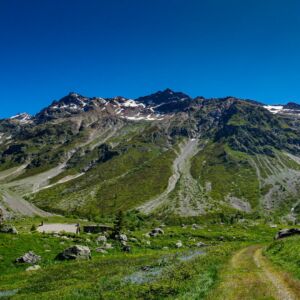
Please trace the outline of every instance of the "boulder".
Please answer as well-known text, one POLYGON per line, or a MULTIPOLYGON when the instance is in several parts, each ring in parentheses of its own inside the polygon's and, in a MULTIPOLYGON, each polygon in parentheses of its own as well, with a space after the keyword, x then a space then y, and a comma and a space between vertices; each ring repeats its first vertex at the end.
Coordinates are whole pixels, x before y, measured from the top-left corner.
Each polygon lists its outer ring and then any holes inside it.
POLYGON ((131 252, 131 247, 127 245, 126 245, 124 246, 123 246, 122 250, 125 252, 131 252))
POLYGON ((111 243, 104 243, 102 247, 102 249, 109 250, 109 249, 113 249, 113 247, 111 243))
POLYGON ((22 256, 16 259, 17 264, 18 263, 22 263, 35 264, 41 260, 41 257, 37 255, 32 251, 28 251, 30 252, 26 253, 22 256))
POLYGON ((115 237, 116 240, 123 241, 127 242, 128 240, 127 236, 124 234, 117 234, 115 237))
POLYGON ((96 251, 96 252, 104 254, 105 254, 109 253, 105 250, 101 248, 97 248, 96 251))
POLYGON ((180 240, 175 244, 176 246, 176 248, 180 248, 184 246, 183 245, 181 241, 180 240))
POLYGON ((91 259, 91 252, 88 246, 75 245, 66 249, 62 252, 57 255, 56 259, 63 260, 68 260, 87 259, 91 259))
POLYGON ((139 241, 135 238, 129 238, 129 242, 130 241, 135 243, 139 241))
POLYGON ((291 236, 300 234, 300 229, 295 228, 291 228, 289 229, 283 229, 277 232, 276 236, 275 234, 275 239, 279 239, 291 236))
POLYGON ((200 248, 202 247, 206 247, 208 245, 202 242, 199 242, 195 245, 200 248))
POLYGON ((40 270, 42 268, 38 265, 34 265, 34 266, 29 267, 25 270, 28 272, 40 270))
POLYGON ((0 226, 0 233, 18 234, 18 232, 14 226, 8 224, 4 224, 0 226))
POLYGON ((151 237, 155 237, 159 235, 163 235, 164 233, 164 231, 160 228, 156 228, 152 230, 149 234, 151 237))
POLYGON ((102 235, 98 236, 96 239, 96 243, 99 244, 103 244, 107 242, 107 240, 106 236, 102 235))
POLYGON ((128 240, 127 236, 124 234, 120 234, 119 236, 119 240, 122 241, 123 241, 127 242, 128 240))

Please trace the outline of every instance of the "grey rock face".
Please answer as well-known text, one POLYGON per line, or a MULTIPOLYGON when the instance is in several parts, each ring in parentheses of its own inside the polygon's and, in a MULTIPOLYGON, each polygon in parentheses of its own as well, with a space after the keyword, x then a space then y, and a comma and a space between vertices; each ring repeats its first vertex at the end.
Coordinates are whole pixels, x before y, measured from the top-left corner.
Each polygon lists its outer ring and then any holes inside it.
POLYGON ((75 245, 66 249, 62 252, 57 255, 56 259, 63 260, 68 260, 87 259, 91 259, 91 252, 88 246, 75 245))

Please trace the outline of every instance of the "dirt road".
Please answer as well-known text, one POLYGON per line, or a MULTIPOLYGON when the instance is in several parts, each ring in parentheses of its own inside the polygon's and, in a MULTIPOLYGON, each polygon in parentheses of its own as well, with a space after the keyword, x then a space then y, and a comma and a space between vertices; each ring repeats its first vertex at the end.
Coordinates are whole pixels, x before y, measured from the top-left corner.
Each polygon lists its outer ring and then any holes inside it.
POLYGON ((211 294, 208 299, 218 300, 216 299, 236 300, 271 299, 280 300, 295 300, 300 298, 299 290, 290 284, 287 275, 275 269, 270 263, 262 254, 262 246, 255 245, 243 249, 236 253, 232 258, 230 262, 222 272, 219 285, 211 294))

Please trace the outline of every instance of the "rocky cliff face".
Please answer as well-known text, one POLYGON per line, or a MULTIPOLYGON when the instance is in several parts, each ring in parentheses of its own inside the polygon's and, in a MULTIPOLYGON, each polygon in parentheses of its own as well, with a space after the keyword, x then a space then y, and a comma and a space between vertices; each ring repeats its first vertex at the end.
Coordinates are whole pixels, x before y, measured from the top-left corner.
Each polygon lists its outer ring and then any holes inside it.
POLYGON ((122 97, 108 98, 90 98, 72 93, 53 103, 34 116, 22 114, 0 121, 0 176, 23 166, 22 171, 5 178, 10 187, 44 209, 62 213, 94 216, 113 213, 118 210, 138 208, 146 213, 169 214, 193 216, 239 210, 246 213, 279 214, 295 218, 300 180, 300 144, 299 105, 294 103, 277 106, 267 106, 258 102, 230 97, 218 99, 192 98, 185 94, 168 89, 135 100, 122 97), (53 169, 57 170, 35 185, 24 185, 24 181, 31 183, 39 173, 40 177, 53 169))

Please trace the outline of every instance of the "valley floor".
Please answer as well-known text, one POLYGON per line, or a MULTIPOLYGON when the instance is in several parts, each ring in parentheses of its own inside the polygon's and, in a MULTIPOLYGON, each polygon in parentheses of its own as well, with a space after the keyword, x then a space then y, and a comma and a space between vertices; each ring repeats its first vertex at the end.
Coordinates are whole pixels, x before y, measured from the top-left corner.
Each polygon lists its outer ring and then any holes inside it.
MULTIPOLYGON (((64 299, 68 300, 95 299, 170 299, 189 300, 193 299, 220 300, 244 300, 261 299, 289 300, 300 299, 300 279, 289 273, 289 269, 283 268, 273 256, 278 254, 279 248, 283 250, 285 241, 273 242, 273 237, 277 229, 264 224, 209 224, 187 225, 181 226, 171 225, 163 226, 164 234, 149 238, 147 234, 156 224, 146 223, 139 229, 125 230, 131 249, 130 253, 124 253, 118 241, 108 238, 113 247, 102 253, 98 251, 97 234, 82 234, 67 233, 53 234, 43 230, 32 230, 33 227, 39 229, 39 224, 43 221, 43 228, 73 230, 76 223, 89 224, 88 221, 69 219, 58 216, 51 216, 47 218, 26 218, 13 221, 19 233, 18 235, 8 234, 0 234, 0 299, 37 299, 41 300, 64 299), (93 259, 76 261, 56 261, 55 256, 68 247, 76 244, 87 246, 91 249, 93 259), (28 272, 26 264, 15 264, 14 260, 29 251, 33 251, 42 257, 39 270, 28 272), (179 240, 182 245, 177 247, 179 240)), ((287 244, 293 242, 293 251, 299 253, 299 239, 287 239, 287 244)), ((297 269, 298 257, 293 258, 297 269)), ((283 259, 291 255, 285 252, 283 259)))

